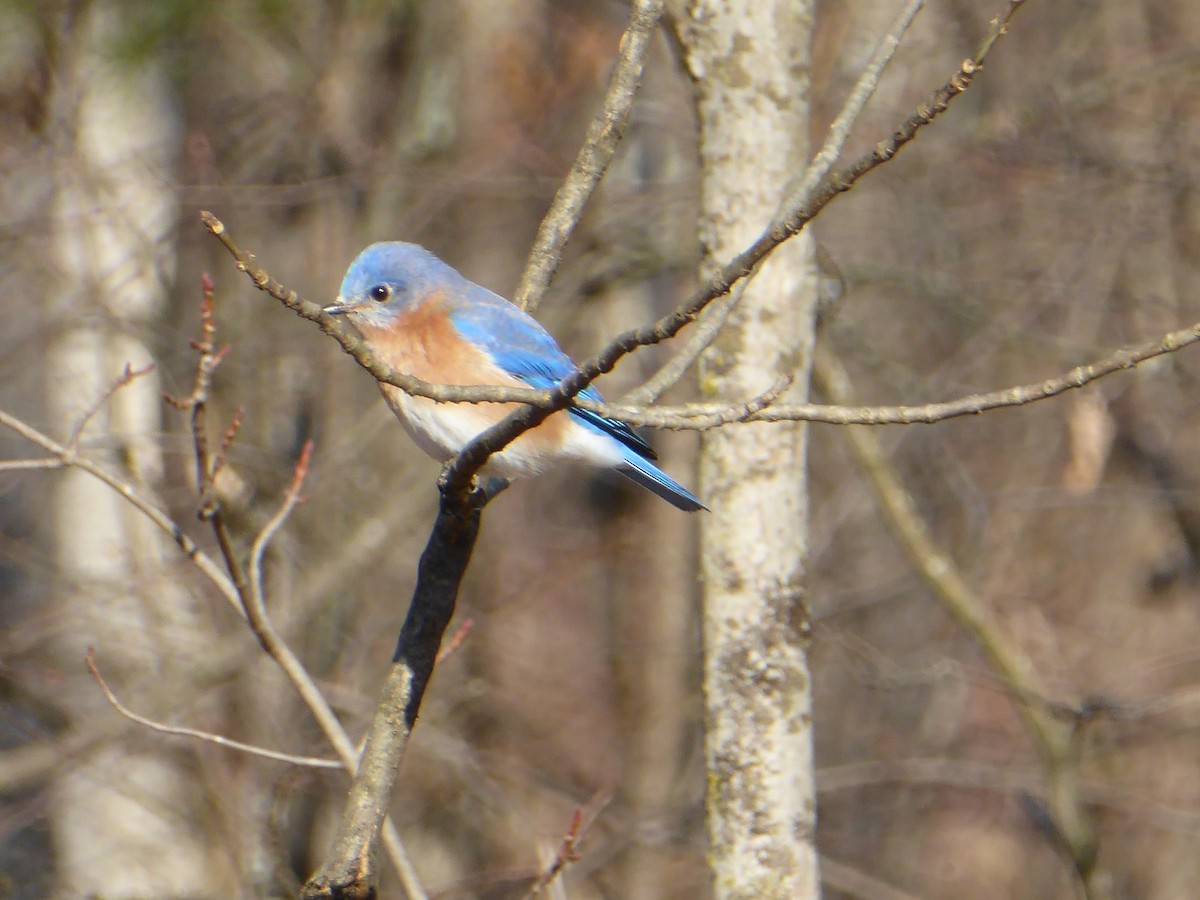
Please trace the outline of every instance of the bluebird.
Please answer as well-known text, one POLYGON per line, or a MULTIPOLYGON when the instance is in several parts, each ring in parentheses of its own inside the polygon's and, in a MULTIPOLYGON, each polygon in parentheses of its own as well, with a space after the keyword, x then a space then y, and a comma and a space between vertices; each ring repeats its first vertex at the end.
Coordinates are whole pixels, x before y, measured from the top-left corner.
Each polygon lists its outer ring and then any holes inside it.
MULTIPOLYGON (((395 369, 429 382, 452 385, 490 385, 544 389, 552 388, 577 368, 540 323, 509 301, 471 281, 418 244, 385 241, 368 246, 348 268, 335 303, 325 308, 326 313, 344 316, 356 327, 375 356, 395 369)), ((684 511, 707 509, 698 498, 654 465, 655 452, 626 424, 583 409, 572 408, 554 414, 489 458, 485 473, 510 478, 539 474, 556 462, 578 462, 612 468, 684 511)), ((519 405, 511 403, 442 403, 408 394, 395 386, 380 384, 386 402, 420 448, 439 461, 448 461, 482 431, 499 421, 519 405)), ((591 385, 579 395, 597 402, 603 398, 591 385)))

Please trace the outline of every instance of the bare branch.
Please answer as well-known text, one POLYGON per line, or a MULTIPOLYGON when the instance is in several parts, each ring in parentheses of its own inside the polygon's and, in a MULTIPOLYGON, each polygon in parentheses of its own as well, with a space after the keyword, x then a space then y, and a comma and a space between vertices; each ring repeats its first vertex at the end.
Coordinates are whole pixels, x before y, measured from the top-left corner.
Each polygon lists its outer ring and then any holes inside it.
MULTIPOLYGON (((929 404, 885 406, 847 406, 812 404, 775 404, 742 418, 730 415, 739 408, 700 404, 646 408, 634 405, 601 403, 573 397, 571 405, 639 426, 684 430, 704 430, 726 422, 799 420, 842 425, 928 424, 962 416, 975 415, 994 409, 1024 405, 1058 395, 1155 358, 1178 351, 1200 341, 1200 322, 1152 341, 1123 349, 1052 379, 929 404)), ((512 388, 432 385, 402 376, 375 361, 370 353, 361 348, 352 353, 368 370, 384 381, 409 391, 408 381, 427 386, 431 390, 416 389, 411 392, 446 402, 523 402, 547 409, 553 392, 512 388), (377 369, 402 377, 381 377, 377 369)), ((252 276, 284 290, 261 269, 253 268, 252 276)), ((617 341, 633 340, 637 335, 631 332, 617 341)), ((206 223, 211 219, 210 229, 221 224, 209 216, 206 223)), ((246 255, 234 248, 235 257, 246 255)))
POLYGON ((323 307, 302 298, 294 291, 288 289, 256 263, 254 255, 240 249, 227 232, 223 223, 210 212, 202 211, 200 215, 204 225, 234 257, 239 269, 247 274, 258 289, 266 293, 300 316, 319 325, 322 331, 334 338, 344 350, 380 382, 393 385, 415 396, 425 397, 441 402, 516 402, 544 404, 549 401, 550 391, 489 386, 456 386, 433 384, 394 369, 377 359, 350 326, 337 316, 331 316, 323 312, 323 307))
POLYGON ((556 410, 565 408, 579 392, 600 376, 612 370, 620 359, 639 347, 653 345, 669 339, 696 320, 711 302, 729 293, 736 284, 751 277, 775 248, 798 233, 838 195, 850 189, 860 178, 891 159, 926 126, 947 109, 952 100, 968 88, 998 38, 1006 32, 1009 21, 1024 0, 1009 0, 1006 14, 994 20, 974 59, 963 60, 958 71, 903 123, 901 128, 848 168, 828 175, 811 199, 777 221, 749 247, 724 266, 688 300, 672 312, 647 326, 629 331, 616 338, 551 391, 546 408, 528 406, 510 413, 505 419, 474 438, 456 457, 447 471, 446 484, 453 490, 466 491, 474 474, 492 453, 498 452, 525 431, 538 425, 556 410))
MULTIPOLYGON (((247 565, 242 564, 212 485, 242 422, 243 412, 240 406, 224 433, 221 445, 216 453, 211 452, 207 432, 207 409, 213 372, 226 352, 215 345, 216 328, 213 313, 211 281, 205 278, 203 284, 201 338, 192 344, 199 354, 193 391, 189 398, 174 405, 190 412, 201 502, 200 516, 211 523, 240 607, 252 631, 264 650, 280 667, 333 747, 343 766, 354 777, 358 771, 359 753, 313 679, 296 655, 275 629, 267 612, 261 577, 261 559, 269 540, 298 502, 299 490, 308 467, 312 445, 307 446, 295 469, 292 482, 278 511, 257 536, 247 565)), ((424 900, 426 895, 395 829, 390 824, 385 833, 385 842, 391 861, 410 900, 424 900)))
MULTIPOLYGON (((847 425, 927 424, 999 408, 1022 405, 1053 397, 1154 358, 1181 350, 1200 340, 1200 322, 1151 342, 1117 351, 1104 358, 1048 380, 932 404, 893 406, 853 407, 807 404, 759 406, 755 401, 730 407, 698 406, 646 408, 600 403, 569 396, 591 382, 581 369, 553 391, 482 387, 432 386, 419 394, 448 401, 475 402, 513 401, 530 403, 537 407, 512 414, 529 418, 520 428, 532 427, 556 410, 570 404, 635 425, 682 430, 705 430, 729 422, 798 420, 847 425)), ((608 371, 622 355, 637 346, 655 342, 657 334, 676 333, 679 311, 647 328, 621 336, 583 368, 589 371, 608 371)), ((493 453, 521 432, 506 436, 515 426, 505 421, 494 427, 497 435, 485 446, 468 447, 456 463, 459 477, 468 477, 493 453), (468 450, 480 458, 467 457, 468 450)), ((361 346, 353 355, 374 358, 361 346)), ((390 378, 384 380, 407 390, 408 386, 390 378)), ((363 364, 373 372, 377 361, 363 364)), ((488 433, 476 439, 481 443, 488 433)))
POLYGON ((440 664, 460 649, 473 629, 475 622, 474 618, 468 617, 440 650, 436 658, 435 664, 440 664))
POLYGON ((583 821, 583 808, 576 808, 569 826, 556 853, 548 866, 543 870, 526 895, 526 900, 531 900, 537 896, 557 878, 570 864, 578 861, 577 843, 581 836, 580 831, 583 821))
POLYGON ((524 272, 513 298, 515 304, 532 313, 540 303, 559 263, 562 250, 577 225, 585 206, 614 156, 638 89, 653 31, 663 13, 664 0, 633 0, 629 25, 622 36, 616 61, 602 106, 591 125, 574 163, 557 192, 549 210, 540 225, 524 272))
POLYGON ((447 488, 465 495, 473 477, 490 456, 558 410, 570 405, 577 394, 633 350, 665 341, 696 320, 711 302, 729 293, 737 283, 751 276, 775 248, 796 234, 837 196, 851 188, 861 177, 893 158, 919 131, 946 110, 953 99, 966 90, 1023 0, 1009 0, 1006 13, 995 20, 974 59, 964 60, 957 72, 906 120, 899 129, 849 167, 829 175, 809 201, 775 223, 749 247, 724 266, 675 311, 646 326, 623 333, 552 390, 540 391, 496 387, 434 385, 395 370, 376 359, 350 327, 281 285, 231 240, 222 222, 207 210, 200 214, 205 226, 226 248, 258 287, 303 317, 317 324, 377 379, 412 394, 444 402, 518 402, 530 404, 476 437, 455 459, 444 477, 447 488))
MULTIPOLYGON (((914 502, 895 469, 888 460, 876 433, 868 429, 845 429, 845 433, 858 464, 870 480, 890 530, 941 605, 970 636, 1010 690, 1019 713, 1042 759, 1055 825, 1085 886, 1090 882, 1095 860, 1095 837, 1080 791, 1077 729, 1056 719, 1056 711, 1042 700, 1049 695, 1026 653, 999 625, 985 600, 973 591, 952 559, 938 548, 917 511, 914 502)), ((814 379, 826 396, 839 403, 850 402, 850 381, 837 360, 823 352, 814 361, 814 379)))
POLYGON ((831 124, 825 141, 795 186, 788 190, 786 199, 781 205, 779 219, 786 219, 789 211, 800 208, 806 203, 836 162, 850 133, 870 98, 874 95, 884 71, 894 57, 903 37, 922 8, 925 0, 908 0, 907 4, 897 15, 880 41, 837 116, 831 124))
POLYGON ((957 75, 895 133, 856 165, 827 179, 812 201, 761 236, 671 314, 645 327, 624 333, 552 390, 521 392, 485 387, 449 387, 429 384, 384 366, 370 354, 349 327, 279 284, 231 241, 222 223, 209 213, 202 213, 203 221, 260 288, 303 317, 315 322, 380 381, 437 401, 530 403, 472 441, 442 473, 440 513, 421 560, 416 589, 399 640, 396 656, 373 720, 330 858, 305 887, 304 897, 367 896, 372 894, 371 847, 383 819, 400 762, 435 661, 438 645, 454 609, 458 586, 471 554, 489 489, 473 490, 474 476, 488 456, 572 401, 577 394, 634 349, 669 339, 697 318, 710 303, 753 274, 774 248, 797 233, 837 195, 849 189, 860 177, 891 158, 967 87, 983 58, 963 63, 957 75))
POLYGON ((313 441, 309 440, 305 444, 295 468, 292 482, 285 494, 284 500, 277 511, 264 525, 255 539, 250 550, 248 570, 249 586, 256 606, 262 609, 265 616, 264 591, 262 572, 262 560, 266 549, 275 534, 299 502, 301 488, 308 471, 314 445, 313 441))
POLYGON ((779 404, 748 412, 743 418, 729 418, 733 408, 710 404, 691 404, 684 406, 643 408, 577 401, 579 408, 592 409, 632 425, 681 430, 703 430, 732 421, 803 421, 842 425, 930 424, 953 418, 978 414, 995 409, 1024 405, 1058 396, 1071 390, 1081 388, 1106 376, 1135 367, 1150 360, 1182 350, 1200 341, 1200 321, 1186 328, 1170 332, 1155 340, 1118 350, 1094 362, 1079 366, 1059 376, 1042 381, 930 404, 887 406, 857 406, 814 404, 779 404))
POLYGON ((443 490, 439 514, 419 563, 416 587, 399 638, 397 650, 365 742, 359 767, 351 786, 333 848, 321 869, 306 884, 303 895, 306 899, 373 895, 372 848, 387 809, 399 766, 436 660, 440 640, 453 614, 459 584, 466 568, 479 531, 483 498, 472 504, 462 505, 458 494, 443 490))
MULTIPOLYGON (((883 72, 893 57, 903 36, 922 7, 924 0, 909 0, 879 43, 874 53, 829 129, 824 144, 812 160, 796 186, 786 191, 786 198, 780 205, 777 221, 782 221, 794 210, 805 205, 838 158, 853 126, 876 89, 883 72)), ((641 386, 628 393, 621 401, 627 405, 643 405, 652 402, 672 387, 696 361, 704 350, 714 341, 741 297, 741 289, 737 287, 728 294, 715 302, 706 312, 683 347, 641 386)))
POLYGON ((180 399, 164 394, 164 400, 178 410, 190 412, 196 467, 196 479, 201 499, 201 510, 206 507, 216 473, 207 468, 209 457, 207 430, 205 420, 212 376, 217 367, 228 352, 228 347, 217 349, 215 343, 216 328, 214 314, 213 283, 208 273, 201 273, 202 298, 201 307, 201 337, 190 344, 200 355, 197 363, 192 392, 188 397, 180 399))
MULTIPOLYGON (((197 472, 203 472, 203 479, 200 483, 200 495, 198 517, 204 521, 210 520, 217 508, 216 485, 217 477, 227 464, 229 453, 244 420, 245 410, 240 404, 235 410, 229 424, 223 433, 220 445, 216 453, 209 453, 206 422, 207 416, 207 389, 206 385, 204 399, 194 405, 192 412, 192 425, 197 461, 197 472)), ((199 368, 204 368, 205 357, 209 354, 203 354, 199 368)))
MULTIPOLYGON (((1033 767, 1017 767, 968 759, 940 757, 910 757, 842 764, 820 769, 816 773, 818 788, 823 794, 895 783, 909 789, 916 785, 1018 795, 1035 793, 1044 789, 1044 773, 1033 767)), ((1195 809, 1163 803, 1142 791, 1122 791, 1098 779, 1081 782, 1080 789, 1086 802, 1166 830, 1176 830, 1195 834, 1200 823, 1200 814, 1195 809)))
POLYGON ((116 378, 102 394, 86 409, 73 429, 67 441, 66 446, 72 449, 76 449, 83 432, 90 421, 111 397, 118 391, 136 379, 154 371, 155 365, 151 363, 139 369, 133 369, 131 363, 126 362, 122 374, 116 378))
POLYGON ((166 512, 146 497, 131 484, 71 448, 63 445, 18 418, 0 410, 0 424, 51 454, 64 467, 74 467, 86 472, 105 484, 145 516, 177 545, 183 553, 218 589, 227 600, 240 612, 240 603, 235 587, 220 566, 198 546, 166 512))
POLYGON ((724 327, 729 317, 740 302, 745 286, 743 282, 733 286, 729 293, 716 299, 705 312, 683 346, 666 361, 653 376, 640 386, 629 392, 621 399, 621 404, 636 405, 651 403, 676 384, 696 362, 704 351, 714 342, 724 327))
POLYGON ((101 675, 95 662, 93 648, 88 648, 85 658, 86 665, 109 703, 116 711, 129 720, 160 733, 197 739, 264 758, 306 767, 343 769, 343 764, 337 760, 295 755, 276 751, 231 739, 212 733, 185 727, 167 725, 137 714, 121 703, 101 675))
POLYGON ((0 472, 9 471, 50 470, 64 468, 63 460, 56 458, 40 458, 36 459, 0 460, 0 472))

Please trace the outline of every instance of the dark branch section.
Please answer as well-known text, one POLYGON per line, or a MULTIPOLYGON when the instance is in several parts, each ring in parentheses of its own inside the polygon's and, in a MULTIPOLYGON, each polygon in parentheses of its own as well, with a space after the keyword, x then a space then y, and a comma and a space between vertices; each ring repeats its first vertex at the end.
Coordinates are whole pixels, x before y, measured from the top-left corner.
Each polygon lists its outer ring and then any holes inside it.
POLYGON ((388 808, 399 766, 435 664, 442 638, 455 610, 459 587, 468 565, 479 531, 483 506, 507 484, 498 480, 465 496, 442 485, 439 513, 420 561, 413 597, 399 636, 396 652, 371 724, 358 769, 351 786, 333 850, 320 870, 311 878, 301 894, 307 900, 332 900, 373 898, 377 895, 371 853, 388 808))
POLYGON ((467 568, 479 532, 481 507, 460 508, 453 493, 443 493, 439 514, 418 566, 418 578, 411 605, 400 633, 393 663, 412 669, 412 694, 404 711, 406 726, 413 727, 425 688, 431 674, 445 629, 453 615, 459 586, 467 568))

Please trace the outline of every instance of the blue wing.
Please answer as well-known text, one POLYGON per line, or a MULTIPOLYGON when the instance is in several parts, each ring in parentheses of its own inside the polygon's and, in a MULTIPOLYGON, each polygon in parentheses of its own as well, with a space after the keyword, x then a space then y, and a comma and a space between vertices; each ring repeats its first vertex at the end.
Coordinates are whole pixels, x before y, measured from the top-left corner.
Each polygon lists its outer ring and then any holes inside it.
MULTIPOLYGON (((577 368, 558 346, 554 339, 538 322, 508 301, 473 283, 466 292, 468 301, 452 309, 450 315, 453 324, 468 340, 485 349, 505 372, 534 388, 550 390, 577 368)), ((612 437, 621 444, 624 461, 617 469, 620 473, 686 512, 707 509, 698 498, 651 463, 657 457, 651 447, 624 423, 584 410, 572 408, 568 411, 584 426, 612 437)), ((602 395, 590 385, 579 394, 591 400, 602 401, 602 395)))
MULTIPOLYGON (((457 330, 473 343, 485 349, 506 373, 537 389, 550 389, 576 370, 574 363, 558 346, 554 339, 537 321, 508 301, 477 285, 471 285, 467 302, 452 309, 449 317, 457 330)), ((612 437, 644 459, 657 459, 653 449, 626 424, 589 411, 573 408, 568 411, 583 424, 612 437)), ((603 397, 594 387, 588 386, 579 396, 602 403, 603 397)))

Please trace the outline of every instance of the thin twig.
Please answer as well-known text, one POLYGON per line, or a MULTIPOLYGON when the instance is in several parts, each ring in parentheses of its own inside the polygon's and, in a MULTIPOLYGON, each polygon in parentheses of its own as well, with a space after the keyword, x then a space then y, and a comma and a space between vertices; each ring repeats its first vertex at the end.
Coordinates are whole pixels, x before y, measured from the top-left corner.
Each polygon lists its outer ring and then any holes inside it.
POLYGON ((164 400, 178 410, 191 413, 191 432, 193 437, 197 487, 201 498, 200 506, 203 511, 208 506, 208 498, 212 491, 216 473, 209 469, 208 462, 210 458, 207 429, 205 420, 211 382, 214 372, 228 352, 228 347, 218 349, 215 344, 216 327, 214 313, 214 285, 208 273, 201 273, 202 300, 201 305, 201 337, 189 343, 199 354, 191 394, 185 398, 177 398, 164 394, 164 400))
MULTIPOLYGON (((1157 340, 1121 350, 1046 381, 924 405, 842 407, 817 404, 776 405, 755 413, 747 421, 801 420, 834 424, 927 424, 999 408, 1022 405, 1058 395, 1118 371, 1179 350, 1200 341, 1200 321, 1184 329, 1166 334, 1157 340)), ((339 335, 341 322, 320 312, 320 308, 286 290, 232 241, 221 222, 209 213, 201 213, 205 223, 259 287, 335 336, 346 350, 378 379, 418 395, 446 402, 522 402, 544 408, 551 402, 551 391, 483 386, 430 385, 383 366, 352 334, 339 335)), ((727 418, 730 408, 705 405, 648 408, 600 403, 574 397, 572 404, 634 425, 685 430, 701 430, 712 427, 711 420, 727 418)), ((617 343, 631 339, 630 334, 617 339, 617 343)))
POLYGON ((645 383, 621 397, 621 404, 639 405, 651 403, 676 384, 696 362, 704 351, 716 340, 734 310, 739 304, 747 284, 743 282, 736 285, 725 295, 716 299, 704 313, 682 347, 671 356, 645 383))
POLYGON ((155 365, 150 363, 139 369, 134 369, 131 363, 127 362, 124 367, 123 371, 107 388, 83 413, 73 429, 66 443, 67 448, 77 449, 78 444, 87 425, 108 400, 112 398, 118 391, 136 379, 154 371, 155 365))
MULTIPOLYGON (((1075 867, 1089 893, 1095 871, 1095 835, 1080 793, 1078 748, 1073 729, 1057 719, 1055 711, 1042 700, 1049 695, 1024 649, 1003 631, 985 600, 973 591, 955 563, 936 545, 896 469, 889 461, 875 431, 853 427, 844 431, 858 464, 870 480, 890 530, 942 606, 972 639, 1012 693, 1017 711, 1041 756, 1047 783, 1048 804, 1075 867)), ((814 381, 825 395, 836 403, 848 403, 852 397, 848 376, 836 358, 824 351, 814 359, 814 381)))
MULTIPOLYGON (((975 415, 994 409, 1023 405, 1056 396, 1122 370, 1133 368, 1154 358, 1182 350, 1200 340, 1200 321, 1183 329, 1166 334, 1155 340, 1120 350, 1048 380, 928 404, 884 406, 846 406, 815 404, 774 404, 749 416, 745 421, 774 421, 797 420, 845 425, 930 424, 957 417, 975 415)), ((551 401, 551 391, 484 386, 428 385, 395 372, 377 361, 367 350, 360 348, 351 354, 381 381, 442 402, 520 402, 545 408, 551 401)), ((637 426, 684 430, 704 430, 729 419, 730 412, 738 407, 695 404, 646 408, 638 406, 602 403, 574 397, 570 404, 637 426)), ((275 286, 268 292, 277 300, 290 294, 261 269, 248 262, 244 267, 256 281, 275 286)), ((226 235, 222 224, 209 214, 206 223, 239 260, 248 257, 226 235)), ((304 316, 317 322, 320 315, 304 316)))
POLYGON ((206 422, 207 414, 207 404, 206 399, 194 405, 192 419, 193 431, 197 452, 197 469, 205 473, 200 492, 198 515, 201 520, 208 521, 215 513, 218 503, 216 488, 217 477, 227 464, 230 452, 243 423, 245 414, 245 407, 240 405, 235 409, 229 424, 223 433, 220 445, 216 453, 209 453, 206 422))
POLYGON ((669 339, 693 322, 712 301, 728 293, 737 283, 752 276, 776 247, 797 234, 838 195, 848 190, 865 175, 891 159, 916 136, 919 131, 946 110, 951 102, 968 88, 999 36, 1005 32, 1010 19, 1024 0, 1009 0, 1006 14, 994 21, 975 59, 963 60, 957 72, 902 124, 901 128, 848 168, 829 175, 810 200, 772 227, 722 268, 684 304, 651 325, 625 332, 552 389, 546 408, 527 406, 510 413, 505 419, 475 437, 455 458, 447 470, 445 482, 452 491, 468 492, 474 475, 493 453, 499 452, 516 438, 567 405, 596 378, 612 370, 620 359, 639 347, 653 345, 669 339))
MULTIPOLYGON (((213 373, 227 351, 217 347, 211 280, 203 278, 201 338, 192 344, 199 354, 193 391, 184 401, 173 401, 178 409, 190 411, 201 502, 200 516, 211 523, 240 609, 263 650, 279 665, 341 760, 343 767, 353 778, 358 772, 359 752, 306 668, 273 626, 267 611, 261 576, 261 559, 270 538, 298 501, 300 486, 307 469, 311 449, 307 447, 295 469, 293 481, 278 512, 257 536, 247 566, 238 555, 214 487, 215 478, 229 451, 243 420, 243 410, 238 408, 215 454, 211 451, 207 431, 207 411, 213 373)), ((394 827, 389 823, 383 832, 388 855, 410 900, 424 900, 426 895, 394 827)))
POLYGON ((518 411, 479 436, 457 458, 448 482, 461 492, 469 489, 470 477, 490 455, 571 402, 587 407, 574 396, 633 350, 665 341, 696 320, 710 303, 753 274, 773 249, 796 234, 837 196, 849 190, 859 179, 894 157, 926 125, 945 112, 952 100, 968 88, 995 42, 1024 0, 1010 0, 1006 14, 996 19, 976 58, 964 60, 957 72, 890 135, 848 168, 829 174, 811 200, 762 234, 745 250, 721 268, 681 306, 652 324, 621 334, 552 390, 541 390, 484 386, 454 386, 433 384, 398 371, 378 360, 351 327, 277 281, 233 241, 223 223, 209 211, 201 211, 202 224, 223 244, 256 286, 302 317, 315 323, 378 380, 418 396, 441 402, 519 402, 535 407, 518 411))
POLYGON ((980 414, 989 410, 1025 405, 1054 397, 1089 384, 1109 375, 1133 368, 1152 359, 1177 352, 1200 341, 1200 321, 1185 328, 1168 333, 1157 339, 1115 351, 1091 363, 1076 367, 1063 374, 1043 381, 921 405, 873 406, 853 406, 833 404, 776 404, 747 413, 744 418, 729 418, 732 408, 713 404, 690 404, 685 406, 641 408, 577 401, 579 408, 592 409, 632 425, 681 430, 704 430, 729 421, 803 421, 842 425, 931 424, 953 418, 980 414))
POLYGON ((585 206, 614 156, 639 86, 653 31, 663 13, 664 0, 634 0, 628 25, 621 38, 617 57, 602 106, 591 124, 573 165, 559 188, 547 213, 540 225, 523 274, 513 298, 514 303, 532 313, 541 301, 558 266, 562 250, 579 222, 585 206))
POLYGON ((554 858, 539 875, 526 896, 527 900, 537 895, 540 891, 549 886, 568 864, 579 861, 578 845, 612 800, 612 793, 602 788, 592 796, 584 807, 575 809, 572 819, 554 858))
POLYGON ((463 622, 451 638, 439 651, 435 661, 435 665, 439 665, 460 649, 473 629, 475 624, 474 618, 468 617, 463 622))
POLYGON ((133 712, 119 700, 101 675, 95 662, 93 649, 89 647, 85 657, 86 665, 109 703, 116 711, 129 720, 160 733, 197 739, 264 758, 306 767, 343 769, 343 764, 337 760, 306 756, 300 756, 276 751, 235 740, 213 733, 185 727, 166 725, 133 712))
POLYGON ((525 896, 529 900, 537 896, 547 887, 572 863, 577 862, 580 858, 577 849, 577 844, 580 838, 580 831, 583 821, 583 808, 576 807, 571 822, 550 864, 542 871, 525 896))
POLYGON ((714 412, 704 419, 707 428, 713 428, 728 424, 752 420, 757 414, 771 407, 794 382, 794 375, 789 373, 778 378, 771 388, 762 394, 746 402, 732 405, 714 412))
POLYGON ((78 468, 101 481, 145 516, 177 545, 183 553, 240 613, 240 602, 235 588, 221 567, 197 545, 165 511, 142 494, 132 485, 86 457, 56 441, 20 419, 0 410, 0 424, 40 447, 61 461, 62 466, 78 468))
MULTIPOLYGON (((1043 788, 1045 779, 1043 771, 1031 766, 1017 767, 969 759, 941 757, 902 757, 836 765, 816 770, 817 789, 822 795, 893 784, 910 791, 915 785, 1006 794, 1035 793, 1043 788)), ((1142 790, 1119 790, 1101 780, 1090 780, 1081 783, 1081 791, 1087 803, 1110 810, 1126 818, 1134 817, 1164 830, 1181 830, 1195 834, 1200 823, 1200 814, 1193 808, 1173 806, 1154 799, 1142 790)))
POLYGON ((307 475, 314 445, 313 440, 307 440, 301 452, 300 457, 294 468, 293 479, 278 510, 264 525, 253 542, 250 550, 248 569, 249 586, 255 605, 265 613, 264 588, 262 569, 262 560, 269 543, 300 500, 300 490, 307 475))
MULTIPOLYGON (((866 104, 877 88, 883 72, 892 59, 911 23, 922 7, 924 0, 910 0, 886 32, 829 129, 824 143, 794 187, 788 188, 776 216, 776 223, 782 222, 795 210, 807 204, 838 158, 851 131, 866 104)), ((626 405, 645 405, 655 400, 677 383, 716 338, 741 297, 742 289, 736 288, 710 306, 684 345, 646 382, 623 397, 621 402, 626 405)))
POLYGON ((0 461, 0 472, 7 471, 50 470, 64 468, 64 461, 58 458, 39 458, 37 459, 24 459, 0 461))
POLYGON ((883 73, 892 60, 904 36, 923 6, 924 0, 909 0, 905 7, 899 12, 878 44, 871 58, 860 75, 839 113, 829 127, 826 140, 796 184, 786 190, 786 200, 781 204, 779 217, 781 221, 787 218, 788 212, 806 204, 823 179, 835 164, 848 137, 866 105, 877 89, 883 73))

